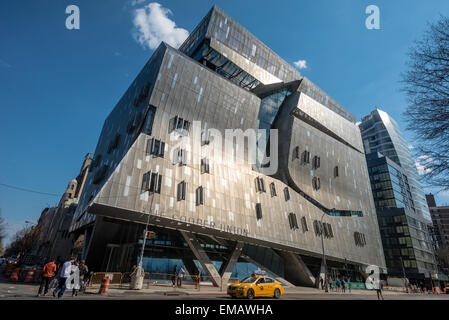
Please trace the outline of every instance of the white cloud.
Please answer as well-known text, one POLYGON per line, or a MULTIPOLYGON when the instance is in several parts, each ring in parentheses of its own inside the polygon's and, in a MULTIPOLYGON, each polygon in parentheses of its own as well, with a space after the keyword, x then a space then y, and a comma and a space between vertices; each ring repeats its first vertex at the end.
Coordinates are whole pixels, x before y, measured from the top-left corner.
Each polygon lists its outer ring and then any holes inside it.
MULTIPOLYGON (((176 23, 167 17, 173 13, 169 9, 162 7, 159 3, 153 2, 141 8, 135 9, 133 22, 134 26, 133 35, 134 33, 135 40, 143 46, 155 50, 162 41, 163 41, 175 48, 179 47, 189 35, 188 31, 184 29, 176 27, 176 23)), ((137 4, 139 0, 135 0, 136 4, 137 4)))
POLYGON ((295 62, 294 63, 295 67, 301 70, 302 69, 306 69, 307 67, 307 61, 305 60, 299 60, 295 62))
POLYGON ((418 157, 415 162, 415 165, 418 171, 419 175, 423 175, 429 172, 431 172, 431 169, 429 169, 428 170, 427 165, 433 162, 433 159, 430 157, 424 155, 419 157, 418 157))

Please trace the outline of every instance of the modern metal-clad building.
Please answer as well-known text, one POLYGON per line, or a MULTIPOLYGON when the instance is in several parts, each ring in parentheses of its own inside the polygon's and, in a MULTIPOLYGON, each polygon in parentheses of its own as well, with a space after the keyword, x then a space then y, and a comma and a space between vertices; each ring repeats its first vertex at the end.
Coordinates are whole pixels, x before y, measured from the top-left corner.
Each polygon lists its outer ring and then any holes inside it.
POLYGON ((85 249, 83 255, 94 268, 110 271, 124 271, 136 262, 145 223, 149 215, 150 229, 155 232, 157 238, 147 240, 145 272, 171 271, 174 262, 183 264, 191 274, 199 266, 215 285, 226 283, 231 275, 242 276, 246 272, 238 264, 264 269, 288 284, 314 286, 321 272, 322 236, 329 268, 350 273, 354 282, 368 264, 386 269, 360 132, 351 114, 242 27, 215 5, 178 51, 163 43, 158 48, 105 121, 97 146, 93 163, 71 227, 72 232, 85 235, 85 249), (252 153, 252 145, 256 146, 258 152, 252 153))

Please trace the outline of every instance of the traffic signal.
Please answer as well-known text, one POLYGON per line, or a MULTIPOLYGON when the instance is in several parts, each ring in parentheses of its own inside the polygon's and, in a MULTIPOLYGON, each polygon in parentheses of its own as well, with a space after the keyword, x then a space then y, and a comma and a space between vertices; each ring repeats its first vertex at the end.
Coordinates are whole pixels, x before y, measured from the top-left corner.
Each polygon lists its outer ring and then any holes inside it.
POLYGON ((146 240, 148 240, 155 239, 156 237, 156 233, 153 231, 147 231, 146 234, 146 240))

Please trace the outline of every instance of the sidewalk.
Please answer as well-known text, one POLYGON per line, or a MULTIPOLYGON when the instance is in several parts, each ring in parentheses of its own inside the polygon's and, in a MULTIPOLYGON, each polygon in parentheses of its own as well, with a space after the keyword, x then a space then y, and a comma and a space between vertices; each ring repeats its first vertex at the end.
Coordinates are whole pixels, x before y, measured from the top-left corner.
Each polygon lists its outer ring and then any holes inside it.
MULTIPOLYGON (((221 292, 219 288, 211 286, 201 286, 200 290, 189 287, 174 288, 170 286, 154 285, 145 285, 143 289, 139 290, 132 290, 125 287, 120 288, 114 287, 110 287, 108 290, 108 295, 113 296, 127 295, 129 294, 133 295, 148 294, 173 296, 188 295, 192 296, 197 295, 209 295, 213 296, 222 295, 227 295, 226 290, 221 292)), ((296 287, 292 288, 285 288, 285 295, 295 295, 299 294, 316 295, 323 295, 324 291, 319 289, 306 287, 296 287)), ((326 295, 342 295, 342 296, 351 294, 362 295, 373 295, 374 291, 370 290, 352 289, 351 292, 346 291, 346 293, 330 291, 326 295)), ((393 295, 403 295, 403 292, 387 291, 383 291, 384 296, 393 295)), ((85 292, 92 293, 98 293, 99 287, 91 287, 85 292)))

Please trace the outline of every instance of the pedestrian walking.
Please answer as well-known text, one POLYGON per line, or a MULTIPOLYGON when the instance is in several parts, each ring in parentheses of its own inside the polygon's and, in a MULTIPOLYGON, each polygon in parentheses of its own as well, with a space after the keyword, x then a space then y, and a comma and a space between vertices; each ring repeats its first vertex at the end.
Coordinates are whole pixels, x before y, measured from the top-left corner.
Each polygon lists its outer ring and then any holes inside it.
POLYGON ((86 264, 86 262, 85 260, 81 260, 81 262, 78 267, 79 268, 80 278, 80 283, 81 287, 80 291, 83 292, 85 292, 89 278, 89 270, 86 264))
POLYGON ((342 292, 345 293, 346 291, 346 283, 344 279, 345 278, 342 278, 341 283, 342 292))
POLYGON ((175 287, 176 283, 177 267, 177 265, 175 265, 173 269, 172 282, 173 287, 175 287))
POLYGON ((53 292, 53 296, 56 297, 56 293, 58 293, 58 298, 62 297, 66 289, 66 282, 69 277, 70 277, 72 269, 72 265, 74 261, 74 258, 71 258, 71 259, 64 263, 61 268, 59 278, 59 282, 58 286, 53 292))
POLYGON ((333 287, 332 285, 333 283, 331 277, 329 277, 328 280, 328 286, 331 291, 332 291, 333 287))
POLYGON ((200 288, 201 274, 201 270, 198 266, 197 268, 196 283, 196 288, 198 289, 200 288))
POLYGON ((185 272, 182 266, 181 266, 179 271, 178 274, 178 279, 177 286, 180 287, 182 286, 182 280, 184 277, 185 272))
POLYGON ((336 291, 339 292, 340 292, 341 286, 341 282, 339 278, 337 278, 336 281, 336 291))
POLYGON ((374 270, 372 270, 369 276, 369 280, 371 284, 376 291, 377 296, 378 300, 384 300, 382 293, 382 284, 380 280, 381 279, 375 279, 374 274, 374 270))
POLYGON ((44 290, 44 297, 48 292, 50 283, 55 275, 56 273, 56 265, 53 260, 49 260, 44 266, 42 270, 42 273, 41 280, 37 296, 40 296, 42 293, 43 288, 44 290))
POLYGON ((80 284, 80 274, 79 265, 78 261, 74 261, 71 272, 70 276, 67 280, 66 285, 67 290, 72 290, 72 297, 77 295, 81 287, 80 284))

